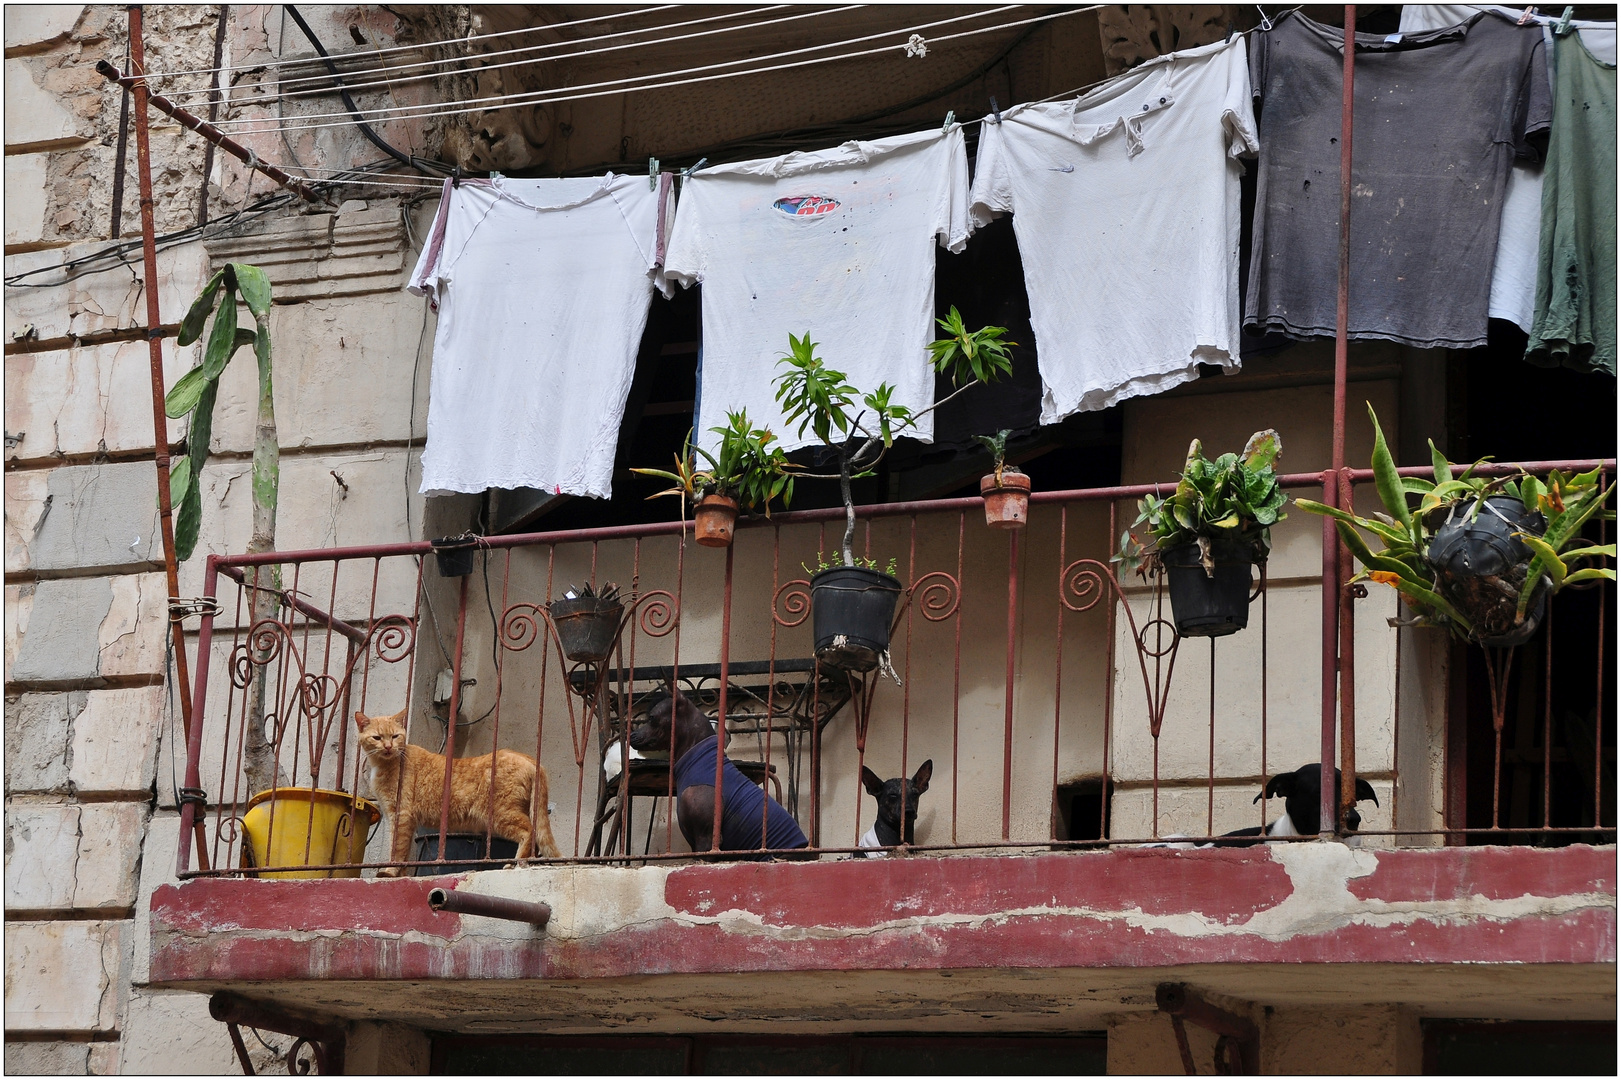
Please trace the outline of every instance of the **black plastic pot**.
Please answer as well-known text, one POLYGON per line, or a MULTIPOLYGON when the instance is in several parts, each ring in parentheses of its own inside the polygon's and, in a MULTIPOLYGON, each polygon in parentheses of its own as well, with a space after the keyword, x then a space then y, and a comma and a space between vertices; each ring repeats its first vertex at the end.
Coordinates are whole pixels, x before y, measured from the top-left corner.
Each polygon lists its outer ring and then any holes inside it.
POLYGON ((1436 531, 1426 555, 1443 594, 1473 624, 1475 641, 1487 646, 1508 647, 1522 644, 1536 632, 1546 608, 1548 582, 1545 578, 1534 593, 1523 621, 1516 623, 1517 597, 1534 553, 1515 533, 1541 536, 1547 525, 1541 513, 1526 511, 1520 500, 1512 496, 1488 497, 1474 521, 1468 520, 1473 502, 1457 504, 1436 531))
MULTIPOLYGON (((448 833, 445 839, 445 861, 413 868, 413 876, 434 876, 491 868, 478 862, 486 859, 484 833, 448 833)), ((438 856, 439 833, 432 829, 420 829, 415 832, 413 861, 434 860, 438 856)), ((518 842, 496 836, 491 838, 489 860, 515 860, 518 842)))
POLYGON ((473 571, 474 555, 478 537, 469 534, 464 536, 444 538, 431 541, 435 554, 440 575, 448 578, 465 577, 473 571))
POLYGON ((901 588, 900 583, 890 575, 860 567, 835 567, 820 572, 811 579, 813 630, 816 655, 822 662, 848 671, 863 672, 876 668, 889 647, 890 629, 901 588))
POLYGON ((1200 560, 1199 547, 1195 542, 1170 548, 1161 554, 1166 569, 1174 623, 1179 634, 1184 637, 1219 637, 1238 632, 1246 627, 1251 587, 1252 549, 1243 544, 1212 545, 1213 574, 1207 574, 1200 560))
POLYGON ((566 658, 573 663, 600 663, 607 659, 616 637, 624 606, 616 601, 605 604, 597 596, 555 600, 548 607, 566 658))

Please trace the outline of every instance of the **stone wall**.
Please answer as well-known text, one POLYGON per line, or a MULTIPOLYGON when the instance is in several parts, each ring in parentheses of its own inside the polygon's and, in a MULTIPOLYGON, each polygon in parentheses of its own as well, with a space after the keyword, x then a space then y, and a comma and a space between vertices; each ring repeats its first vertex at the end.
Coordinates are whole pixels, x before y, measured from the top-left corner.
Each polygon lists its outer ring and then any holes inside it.
MULTIPOLYGON (((184 768, 178 700, 166 680, 172 671, 156 493, 152 404, 141 249, 63 269, 109 245, 121 93, 92 70, 99 58, 125 67, 127 15, 121 6, 11 7, 5 17, 6 292, 5 303, 5 1070, 15 1072, 240 1072, 224 1027, 208 1017, 206 996, 147 988, 146 904, 157 886, 173 881, 178 834, 174 794, 184 768)), ((423 509, 411 476, 425 421, 430 314, 401 288, 416 253, 400 199, 370 200, 365 189, 316 211, 290 204, 230 232, 183 235, 158 255, 160 319, 176 322, 209 274, 226 260, 261 263, 271 275, 278 415, 283 456, 278 538, 287 546, 394 541, 419 533, 423 509)), ((223 379, 205 482, 204 532, 194 558, 181 567, 181 595, 198 595, 204 556, 246 547, 255 377, 251 360, 239 360, 223 379)), ((205 194, 211 222, 272 191, 270 183, 218 155, 205 178, 203 142, 154 112, 151 151, 156 225, 161 236, 196 227, 205 194)), ((158 5, 145 8, 148 69, 157 72, 210 67, 219 7, 158 5)), ((274 58, 310 55, 300 35, 284 36, 280 7, 230 6, 222 56, 241 95, 274 58)), ((310 7, 306 14, 335 55, 354 49, 351 24, 373 48, 393 45, 394 19, 376 7, 310 7)), ((378 155, 345 128, 297 143, 300 162, 317 169, 348 168, 378 155)), ((119 236, 140 236, 133 130, 129 132, 119 236)), ((257 1068, 275 1067, 290 1038, 244 1033, 257 1068)), ((165 386, 195 363, 198 346, 182 349, 163 341, 165 386)), ((156 79, 158 91, 177 95, 206 86, 206 74, 156 79)), ((279 140, 256 144, 265 160, 288 161, 279 140)), ((167 423, 171 444, 186 437, 184 420, 167 423)), ((387 137, 411 139, 403 124, 387 137)))

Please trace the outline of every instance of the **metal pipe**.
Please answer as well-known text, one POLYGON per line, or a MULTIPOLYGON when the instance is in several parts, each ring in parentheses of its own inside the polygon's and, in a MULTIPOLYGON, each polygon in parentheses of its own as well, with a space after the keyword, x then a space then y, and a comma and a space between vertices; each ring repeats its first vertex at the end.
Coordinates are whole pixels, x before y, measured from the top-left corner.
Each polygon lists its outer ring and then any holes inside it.
POLYGON ((1162 983, 1156 987, 1156 1003, 1159 1011, 1167 1013, 1174 1019, 1181 1019, 1195 1024, 1218 1035, 1235 1040, 1238 1044, 1245 1074, 1257 1074, 1259 1070, 1259 1029, 1250 1019, 1212 1005, 1180 984, 1162 983))
MULTIPOLYGON (((1339 507, 1341 492, 1336 488, 1345 465, 1345 440, 1348 355, 1348 308, 1350 277, 1350 233, 1356 5, 1344 6, 1342 101, 1342 130, 1340 140, 1340 177, 1341 197, 1331 462, 1332 474, 1324 477, 1325 503, 1339 507)), ((1323 643, 1321 764, 1324 778, 1334 774, 1335 694, 1345 689, 1354 675, 1344 641, 1341 609, 1347 600, 1341 583, 1348 560, 1336 530, 1326 517, 1323 526, 1323 643)), ((1332 784, 1321 784, 1319 836, 1334 836, 1339 821, 1332 784)), ((1350 783, 1348 771, 1341 778, 1350 783)))
POLYGON ((217 128, 158 94, 148 94, 145 87, 144 65, 136 54, 132 54, 133 65, 142 75, 124 76, 105 60, 96 62, 96 71, 109 80, 136 94, 136 109, 139 125, 147 102, 182 125, 270 178, 278 184, 312 203, 322 202, 321 197, 307 184, 277 167, 260 161, 255 153, 245 148, 217 128))
MULTIPOLYGON (((173 523, 168 426, 165 404, 162 338, 153 332, 161 325, 148 117, 146 107, 147 90, 145 79, 133 80, 140 213, 142 234, 145 304, 154 431, 154 448, 161 535, 164 554, 167 596, 178 597, 178 570, 173 523)), ((184 627, 178 619, 170 619, 170 626, 183 731, 190 743, 193 726, 184 627)), ((141 7, 129 7, 129 40, 132 67, 144 73, 144 39, 141 7)), ((193 821, 197 842, 199 867, 208 869, 201 821, 193 821)), ((188 776, 188 787, 195 787, 197 782, 188 776)))
MULTIPOLYGON (((711 850, 721 851, 723 812, 723 771, 726 759, 728 693, 731 622, 734 578, 733 574, 735 543, 727 546, 726 550, 719 664, 720 668, 716 730, 717 744, 714 777, 714 796, 711 850)), ((628 761, 623 768, 628 773, 628 761)))
POLYGON ((1007 533, 1009 538, 1005 681, 1002 816, 1002 840, 1010 839, 1012 772, 1012 760, 1014 737, 1014 684, 1018 582, 1018 542, 1019 530, 1011 529, 1007 533))
MULTIPOLYGON (((367 632, 356 627, 311 604, 288 591, 282 591, 277 598, 295 610, 319 622, 357 644, 364 644, 367 640, 367 632)), ((221 565, 218 570, 239 585, 244 585, 246 576, 242 570, 233 565, 221 565)), ((337 564, 343 557, 332 558, 330 551, 327 558, 337 564)))
POLYGON ((428 895, 428 904, 435 912, 442 911, 460 914, 468 914, 530 923, 539 928, 545 929, 553 912, 550 905, 540 902, 530 902, 434 887, 428 895))
POLYGON ((464 657, 468 585, 472 574, 461 576, 456 641, 454 654, 452 683, 446 723, 446 739, 444 747, 445 767, 437 861, 444 861, 446 849, 454 759, 456 751, 454 743, 457 725, 457 714, 460 706, 461 684, 464 657))

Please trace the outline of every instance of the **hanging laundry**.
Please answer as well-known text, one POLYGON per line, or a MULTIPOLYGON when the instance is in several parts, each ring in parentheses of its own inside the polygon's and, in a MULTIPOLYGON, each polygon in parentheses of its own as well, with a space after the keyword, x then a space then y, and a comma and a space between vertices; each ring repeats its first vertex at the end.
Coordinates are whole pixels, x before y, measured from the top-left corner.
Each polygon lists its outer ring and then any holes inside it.
MULTIPOLYGON (((1468 348, 1485 344, 1493 263, 1511 161, 1539 158, 1532 139, 1549 127, 1550 105, 1541 30, 1478 13, 1463 24, 1425 33, 1357 34, 1355 81, 1349 330, 1351 338, 1389 340, 1420 347, 1468 348)), ((1302 338, 1335 334, 1338 280, 1343 30, 1305 18, 1297 11, 1278 20, 1271 32, 1254 35, 1250 63, 1262 145, 1245 326, 1302 338)))
POLYGON ((644 177, 608 175, 581 179, 497 179, 446 183, 439 211, 407 289, 429 297, 438 309, 421 489, 427 495, 529 487, 553 493, 608 498, 619 429, 657 276, 661 196, 644 177))
MULTIPOLYGON (((702 341, 696 442, 709 449, 719 440, 709 429, 724 424, 728 411, 746 409, 752 422, 773 431, 787 450, 818 443, 808 428, 802 437, 785 424, 772 387, 791 334, 810 333, 822 358, 864 393, 887 381, 896 389, 891 401, 919 411, 933 403, 934 375, 925 346, 935 338, 933 240, 955 253, 968 239, 968 169, 960 124, 950 128, 844 145, 833 149, 709 167, 685 180, 664 270, 684 286, 702 282, 702 341)), ((909 433, 926 442, 932 438, 932 414, 909 433)))
MULTIPOLYGON (((1541 163, 1517 158, 1513 161, 1503 203, 1497 246, 1493 264, 1488 311, 1489 317, 1511 321, 1529 334, 1533 320, 1538 245, 1540 240, 1542 171, 1541 163)), ((1463 23, 1482 10, 1517 23, 1524 9, 1496 6, 1410 4, 1402 6, 1399 29, 1404 34, 1448 28, 1463 23)), ((1573 20, 1584 42, 1596 56, 1615 64, 1617 46, 1616 24, 1573 20)), ((1557 19, 1534 14, 1531 19, 1543 28, 1545 55, 1551 62, 1551 28, 1557 19)), ((1553 81, 1553 63, 1547 64, 1551 89, 1553 81)))
POLYGON ((1153 58, 1110 83, 1075 100, 1017 106, 981 123, 972 210, 976 224, 1010 211, 1024 267, 1043 389, 1040 422, 1051 425, 1076 412, 1105 409, 1126 398, 1158 392, 1199 377, 1199 364, 1239 365, 1238 257, 1242 166, 1234 159, 1257 150, 1244 38, 1153 58))
POLYGON ((1616 373, 1617 207, 1617 85, 1615 62, 1605 63, 1595 57, 1576 33, 1556 39, 1556 88, 1553 123, 1542 193, 1541 237, 1537 265, 1536 314, 1525 359, 1537 364, 1616 373))

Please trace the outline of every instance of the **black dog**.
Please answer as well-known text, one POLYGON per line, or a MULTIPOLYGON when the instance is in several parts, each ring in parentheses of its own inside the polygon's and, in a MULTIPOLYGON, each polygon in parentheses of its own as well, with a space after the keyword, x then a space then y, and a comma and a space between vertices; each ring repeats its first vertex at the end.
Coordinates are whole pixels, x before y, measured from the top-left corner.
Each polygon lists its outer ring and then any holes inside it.
MULTIPOLYGON (((909 781, 899 777, 883 781, 870 769, 863 766, 862 777, 865 790, 877 800, 878 808, 874 826, 859 839, 861 848, 880 848, 914 844, 914 830, 920 796, 927 791, 932 774, 932 759, 925 761, 909 781)), ((878 849, 864 852, 867 857, 883 857, 886 853, 878 849)))
MULTIPOLYGON (((1297 836, 1315 836, 1319 833, 1321 788, 1321 763, 1312 763, 1302 766, 1293 772, 1274 775, 1252 802, 1281 796, 1285 798, 1285 813, 1263 831, 1266 836, 1278 837, 1297 836)), ((1379 806, 1375 790, 1365 779, 1357 778, 1355 790, 1357 801, 1371 800, 1379 806)), ((1356 832, 1362 822, 1359 812, 1353 807, 1346 811, 1346 825, 1349 832, 1356 832)), ((1263 830, 1257 826, 1222 834, 1228 837, 1261 837, 1263 830)), ((1257 839, 1252 841, 1232 842, 1217 841, 1217 846, 1250 846, 1261 841, 1257 839)), ((1335 769, 1334 780, 1336 793, 1342 780, 1340 770, 1335 769)))
MULTIPOLYGON (((671 696, 657 703, 629 736, 630 746, 641 751, 655 751, 673 747, 672 758, 678 824, 689 846, 695 852, 711 850, 714 828, 716 754, 720 752, 718 734, 706 716, 672 684, 671 696)), ((762 808, 766 818, 766 848, 777 850, 808 847, 808 841, 791 815, 727 760, 722 763, 722 791, 723 799, 720 851, 758 850, 761 846, 762 808)))

